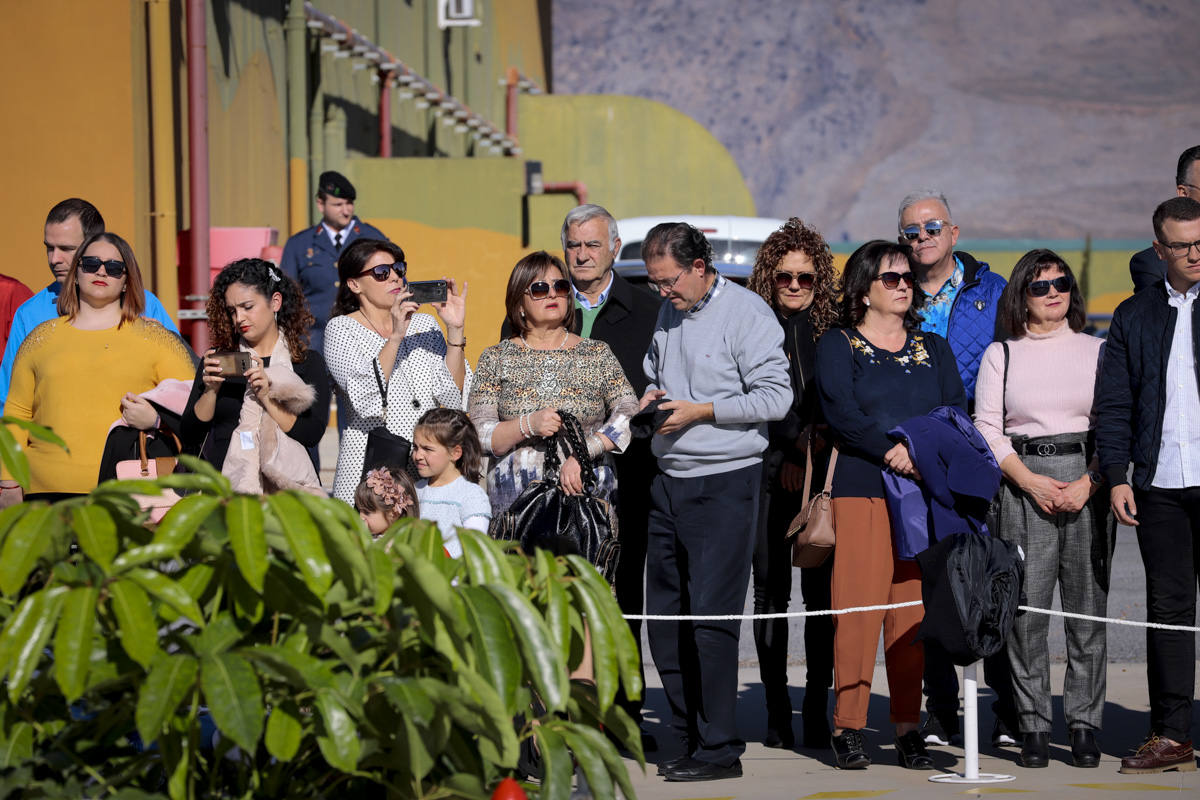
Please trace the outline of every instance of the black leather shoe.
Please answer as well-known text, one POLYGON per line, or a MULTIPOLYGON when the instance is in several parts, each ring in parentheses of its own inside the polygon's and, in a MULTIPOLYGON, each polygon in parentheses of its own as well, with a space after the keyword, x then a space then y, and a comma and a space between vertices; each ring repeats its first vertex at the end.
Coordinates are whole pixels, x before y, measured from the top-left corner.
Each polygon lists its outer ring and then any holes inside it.
POLYGON ((834 751, 837 767, 844 770, 857 769, 865 769, 870 765, 871 761, 865 750, 865 741, 861 731, 853 729, 845 729, 842 734, 831 737, 831 745, 834 751))
POLYGON ((1049 756, 1049 734, 1044 732, 1023 733, 1023 742, 1020 754, 1020 763, 1027 768, 1043 768, 1048 766, 1049 756))
POLYGON ((895 742, 897 753, 897 760, 899 765, 907 769, 920 770, 934 770, 934 763, 926 748, 922 735, 919 731, 913 730, 901 736, 896 737, 895 742))
POLYGON ((730 766, 723 766, 710 762, 699 761, 690 757, 680 763, 667 769, 663 777, 669 782, 694 782, 735 778, 741 777, 743 772, 740 760, 735 760, 730 766))
POLYGON ((767 748, 777 748, 792 749, 795 744, 794 733, 792 727, 792 712, 789 706, 786 711, 779 709, 778 713, 768 712, 766 732, 763 743, 767 748))
POLYGON ((1076 728, 1070 731, 1070 743, 1074 766, 1081 768, 1095 768, 1099 766, 1101 755, 1093 730, 1076 728))
POLYGON ((687 752, 668 760, 659 763, 657 770, 657 775, 661 777, 667 774, 667 772, 689 760, 689 755, 687 752))

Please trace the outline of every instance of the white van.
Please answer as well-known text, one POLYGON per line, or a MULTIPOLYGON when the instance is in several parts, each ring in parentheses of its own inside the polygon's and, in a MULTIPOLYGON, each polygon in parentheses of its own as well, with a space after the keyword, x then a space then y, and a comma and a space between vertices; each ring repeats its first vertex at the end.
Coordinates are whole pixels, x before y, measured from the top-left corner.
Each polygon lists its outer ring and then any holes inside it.
POLYGON ((666 222, 686 222, 700 229, 711 242, 714 252, 714 266, 725 278, 744 284, 750 275, 758 249, 769 235, 785 223, 784 219, 733 216, 680 214, 672 216, 653 216, 629 218, 616 221, 622 245, 613 269, 636 285, 646 286, 646 268, 641 256, 641 244, 646 235, 654 226, 666 222))

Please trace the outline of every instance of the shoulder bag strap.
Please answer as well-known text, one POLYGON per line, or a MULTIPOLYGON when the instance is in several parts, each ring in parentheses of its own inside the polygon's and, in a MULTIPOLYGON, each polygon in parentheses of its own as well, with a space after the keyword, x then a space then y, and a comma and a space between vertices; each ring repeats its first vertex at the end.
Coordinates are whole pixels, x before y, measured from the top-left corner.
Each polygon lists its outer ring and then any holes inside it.
POLYGON ((1004 355, 1004 364, 1002 388, 1002 415, 1001 426, 1002 434, 1006 435, 1007 411, 1006 401, 1007 389, 1007 382, 1009 370, 1010 352, 1008 342, 1004 341, 1002 344, 1004 355))
POLYGON ((376 356, 372 361, 375 376, 377 380, 377 384, 381 394, 382 410, 382 416, 385 427, 387 422, 388 390, 382 379, 381 371, 379 365, 378 359, 376 356))

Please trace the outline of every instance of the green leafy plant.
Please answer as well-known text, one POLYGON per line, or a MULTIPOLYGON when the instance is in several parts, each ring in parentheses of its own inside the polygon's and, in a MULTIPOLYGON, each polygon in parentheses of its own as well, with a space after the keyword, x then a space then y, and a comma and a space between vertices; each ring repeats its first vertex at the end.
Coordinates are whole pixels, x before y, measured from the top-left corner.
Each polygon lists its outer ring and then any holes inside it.
MULTIPOLYGON (((53 504, 23 503, 0 512, 0 718, 0 797, 311 797, 484 798, 501 779, 515 772, 522 743, 535 743, 546 777, 528 791, 544 798, 568 797, 576 762, 598 796, 635 795, 614 740, 642 758, 637 725, 613 701, 620 685, 632 697, 641 693, 636 646, 605 581, 583 558, 523 554, 475 532, 460 529, 464 557, 446 559, 436 525, 405 519, 372 541, 354 510, 339 501, 291 492, 265 497, 234 495, 226 478, 203 461, 182 457, 191 474, 101 484, 90 495, 53 504), (190 491, 156 527, 148 527, 133 494, 154 494, 165 488, 190 491), (595 685, 567 680, 584 653, 585 621, 595 667, 595 685)), ((13 454, 0 434, 0 453, 7 466, 13 454)))

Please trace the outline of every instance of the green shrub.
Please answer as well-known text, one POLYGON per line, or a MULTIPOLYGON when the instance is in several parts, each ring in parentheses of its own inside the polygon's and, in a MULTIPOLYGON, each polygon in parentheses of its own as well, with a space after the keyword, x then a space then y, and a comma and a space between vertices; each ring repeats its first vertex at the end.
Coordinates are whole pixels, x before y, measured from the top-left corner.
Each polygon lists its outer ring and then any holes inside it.
MULTIPOLYGON (((638 727, 613 701, 620 684, 633 697, 641 692, 636 646, 604 579, 583 559, 524 555, 473 531, 460 530, 464 557, 445 559, 437 527, 428 522, 403 520, 374 542, 353 510, 340 501, 290 492, 266 497, 234 495, 226 479, 206 463, 184 457, 193 474, 103 484, 87 496, 54 504, 25 503, 0 511, 0 701, 0 797, 487 797, 492 786, 515 770, 521 741, 535 739, 546 769, 538 797, 567 797, 576 760, 598 797, 635 794, 611 736, 642 758, 638 727), (163 487, 191 490, 154 529, 147 526, 132 493, 154 494, 163 487), (585 615, 595 663, 595 686, 567 680, 582 656, 585 615), (221 733, 208 741, 207 714, 221 733)), ((24 460, 0 436, 4 462, 24 460)))

